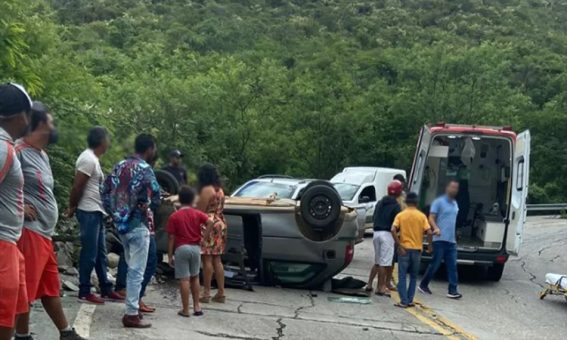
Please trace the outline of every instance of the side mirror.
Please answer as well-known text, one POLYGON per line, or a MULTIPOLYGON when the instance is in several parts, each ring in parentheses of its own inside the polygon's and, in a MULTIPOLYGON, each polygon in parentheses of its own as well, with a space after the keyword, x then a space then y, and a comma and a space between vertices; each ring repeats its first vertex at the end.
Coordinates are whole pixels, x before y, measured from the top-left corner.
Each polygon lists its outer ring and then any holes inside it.
POLYGON ((366 196, 363 196, 359 198, 359 203, 367 203, 371 202, 371 201, 370 197, 366 196))

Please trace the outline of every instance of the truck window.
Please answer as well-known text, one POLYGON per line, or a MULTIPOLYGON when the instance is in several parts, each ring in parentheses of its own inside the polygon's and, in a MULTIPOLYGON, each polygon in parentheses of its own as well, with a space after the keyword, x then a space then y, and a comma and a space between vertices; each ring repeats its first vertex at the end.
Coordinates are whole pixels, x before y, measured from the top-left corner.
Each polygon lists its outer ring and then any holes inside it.
POLYGON ((374 187, 375 186, 369 186, 365 188, 364 188, 361 193, 359 197, 359 199, 362 197, 369 197, 371 203, 377 201, 376 195, 376 191, 374 187))
POLYGON ((518 161, 517 168, 516 188, 518 191, 522 191, 523 190, 524 176, 524 161, 523 156, 519 162, 518 161))

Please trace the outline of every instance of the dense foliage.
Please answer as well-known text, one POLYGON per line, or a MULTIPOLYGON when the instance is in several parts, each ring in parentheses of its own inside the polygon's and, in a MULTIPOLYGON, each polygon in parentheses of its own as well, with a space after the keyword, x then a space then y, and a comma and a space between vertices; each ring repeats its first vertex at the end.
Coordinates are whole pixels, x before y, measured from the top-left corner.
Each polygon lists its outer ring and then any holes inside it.
POLYGON ((315 0, 1 0, 0 11, 0 77, 25 83, 36 96, 53 106, 63 139, 51 152, 61 203, 65 202, 76 156, 84 146, 85 133, 92 124, 106 125, 113 133, 113 150, 103 159, 106 167, 129 152, 134 135, 144 130, 158 135, 162 157, 174 146, 187 152, 187 165, 191 170, 207 160, 220 166, 230 188, 253 176, 265 173, 283 173, 297 176, 327 178, 346 165, 371 165, 410 168, 418 130, 423 123, 439 121, 512 126, 518 131, 530 127, 533 136, 531 201, 538 202, 567 201, 567 32, 567 3, 559 0, 379 0, 373 1, 315 0))

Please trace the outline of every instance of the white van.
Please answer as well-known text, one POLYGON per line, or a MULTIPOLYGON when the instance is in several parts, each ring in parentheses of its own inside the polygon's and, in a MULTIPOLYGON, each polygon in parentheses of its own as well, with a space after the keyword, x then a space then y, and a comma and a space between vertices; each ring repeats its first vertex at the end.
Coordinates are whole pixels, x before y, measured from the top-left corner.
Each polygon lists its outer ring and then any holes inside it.
MULTIPOLYGON (((458 264, 486 266, 489 280, 500 281, 506 263, 510 254, 517 255, 521 245, 526 213, 526 200, 528 192, 529 171, 530 135, 528 130, 518 134, 505 127, 492 127, 461 125, 452 125, 441 123, 434 126, 424 126, 421 130, 409 182, 409 189, 420 196, 420 207, 427 212, 433 200, 444 192, 445 187, 449 180, 454 179, 460 182, 460 190, 457 200, 459 207, 457 225, 458 264)), ((430 261, 430 256, 424 253, 423 260, 430 261)))
POLYGON ((365 224, 365 229, 372 228, 373 224, 372 220, 376 203, 384 196, 387 195, 387 186, 392 181, 394 176, 400 174, 406 178, 406 170, 377 167, 347 167, 341 172, 335 175, 330 181, 335 187, 341 196, 344 204, 349 207, 356 209, 360 217, 360 223, 365 224), (364 216, 360 216, 361 212, 365 212, 364 216))

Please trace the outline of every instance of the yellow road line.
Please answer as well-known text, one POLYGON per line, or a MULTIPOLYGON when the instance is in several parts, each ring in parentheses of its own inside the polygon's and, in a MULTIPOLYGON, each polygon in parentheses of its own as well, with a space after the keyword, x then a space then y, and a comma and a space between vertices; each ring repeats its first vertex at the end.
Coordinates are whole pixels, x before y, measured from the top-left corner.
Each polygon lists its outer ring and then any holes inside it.
MULTIPOLYGON (((429 326, 449 339, 457 339, 476 340, 477 338, 473 335, 469 333, 459 326, 437 313, 432 309, 428 307, 416 298, 415 299, 415 307, 406 308, 405 310, 423 323, 429 326)), ((392 290, 391 295, 391 299, 396 303, 400 303, 400 298, 398 292, 392 290)), ((397 265, 394 269, 394 280, 398 282, 397 269, 397 265)))

